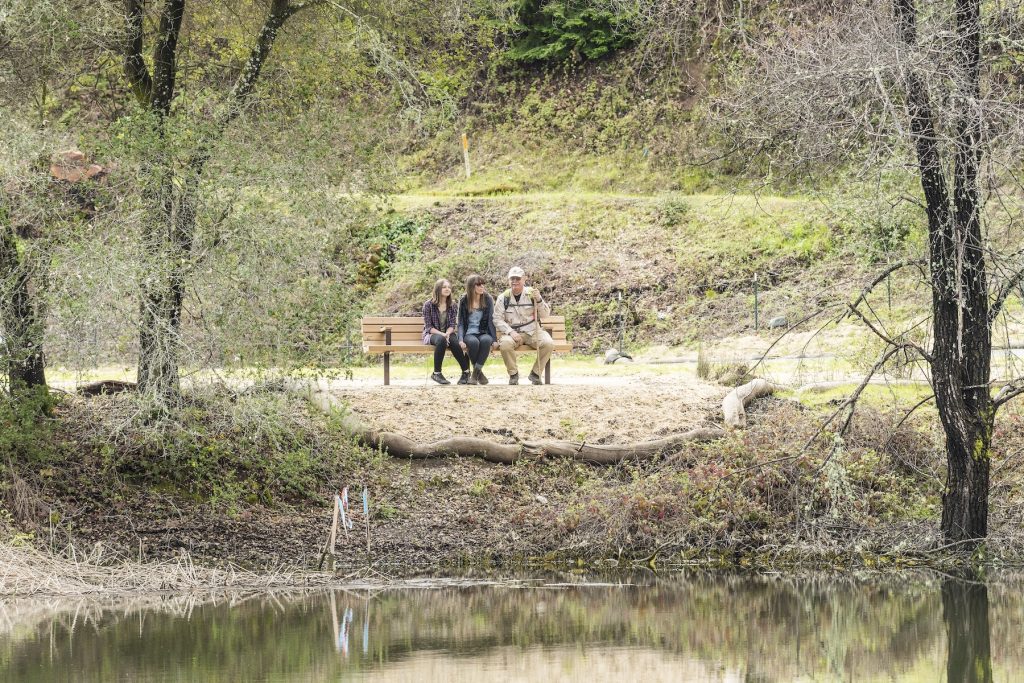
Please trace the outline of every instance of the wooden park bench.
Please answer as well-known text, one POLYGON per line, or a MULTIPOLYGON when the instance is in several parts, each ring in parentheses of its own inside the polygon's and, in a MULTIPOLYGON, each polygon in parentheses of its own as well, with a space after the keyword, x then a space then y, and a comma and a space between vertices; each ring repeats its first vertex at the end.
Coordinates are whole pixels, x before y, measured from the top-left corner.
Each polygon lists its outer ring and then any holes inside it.
MULTIPOLYGON (((410 317, 363 317, 360 321, 363 352, 369 354, 384 354, 384 385, 390 385, 390 354, 428 354, 433 352, 433 347, 422 343, 423 320, 422 316, 410 317)), ((572 346, 566 337, 565 319, 561 316, 550 316, 541 320, 541 325, 551 336, 555 343, 554 352, 571 352, 572 346)), ((550 359, 544 371, 544 383, 550 385, 550 368, 551 364, 550 359)), ((534 352, 531 348, 523 346, 516 350, 518 354, 534 352)), ((491 353, 500 354, 496 349, 491 353)))

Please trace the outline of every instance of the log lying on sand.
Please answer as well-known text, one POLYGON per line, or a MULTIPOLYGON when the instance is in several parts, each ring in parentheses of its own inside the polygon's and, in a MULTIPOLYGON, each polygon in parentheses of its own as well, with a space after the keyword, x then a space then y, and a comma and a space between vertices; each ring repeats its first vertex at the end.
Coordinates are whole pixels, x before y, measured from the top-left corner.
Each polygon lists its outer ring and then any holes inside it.
POLYGON ((746 408, 754 399, 763 397, 772 394, 776 387, 766 380, 758 378, 738 387, 728 394, 723 400, 722 408, 726 425, 732 428, 744 428, 746 424, 746 408))
POLYGON ((105 395, 128 392, 137 390, 137 385, 135 382, 116 380, 103 380, 79 386, 76 390, 76 393, 83 396, 94 396, 105 395))
MULTIPOLYGON (((518 444, 502 444, 474 437, 455 437, 429 443, 419 443, 399 434, 374 430, 367 427, 350 413, 342 412, 342 424, 361 444, 387 451, 392 456, 414 458, 479 457, 489 462, 510 464, 524 458, 561 457, 598 465, 614 465, 626 460, 650 460, 690 442, 707 442, 723 437, 726 432, 717 428, 702 428, 660 439, 621 445, 594 445, 569 441, 531 441, 518 444)), ((323 412, 332 412, 342 407, 338 399, 326 392, 314 390, 306 397, 323 412)))
POLYGON ((314 389, 307 395, 307 399, 325 413, 338 412, 341 416, 342 425, 348 431, 362 444, 377 449, 385 450, 392 456, 418 459, 423 458, 460 457, 479 457, 490 462, 510 464, 525 456, 523 447, 519 445, 502 444, 474 437, 455 437, 429 443, 419 443, 397 433, 378 431, 369 428, 349 412, 345 411, 342 403, 335 397, 327 392, 314 389))
POLYGON ((547 441, 527 442, 523 444, 528 451, 542 457, 560 457, 573 459, 592 464, 607 465, 614 465, 626 460, 648 460, 676 449, 686 443, 712 441, 724 437, 726 432, 718 428, 701 428, 661 439, 618 445, 593 445, 580 442, 562 441, 547 441))

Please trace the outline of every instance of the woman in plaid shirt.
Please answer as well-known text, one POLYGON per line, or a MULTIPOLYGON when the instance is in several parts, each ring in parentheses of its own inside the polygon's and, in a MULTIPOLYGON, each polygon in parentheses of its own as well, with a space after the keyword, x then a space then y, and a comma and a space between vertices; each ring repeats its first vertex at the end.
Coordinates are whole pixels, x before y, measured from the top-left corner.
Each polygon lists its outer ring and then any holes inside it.
POLYGON ((462 375, 458 383, 467 385, 470 375, 470 365, 460 345, 456 329, 457 314, 452 302, 452 290, 450 282, 441 278, 435 284, 432 297, 423 304, 424 329, 422 337, 423 343, 434 346, 434 371, 430 378, 440 384, 446 385, 451 383, 442 373, 442 364, 446 349, 450 348, 452 353, 462 370, 462 375))

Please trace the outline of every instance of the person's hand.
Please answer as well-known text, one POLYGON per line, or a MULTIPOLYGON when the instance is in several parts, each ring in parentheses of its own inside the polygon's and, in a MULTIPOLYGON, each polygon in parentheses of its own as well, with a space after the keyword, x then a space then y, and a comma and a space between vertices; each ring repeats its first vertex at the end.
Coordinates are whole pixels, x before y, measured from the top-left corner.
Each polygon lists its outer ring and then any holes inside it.
POLYGON ((492 351, 497 350, 499 346, 497 342, 493 342, 491 345, 491 349, 492 351))
POLYGON ((518 344, 522 342, 522 336, 518 333, 513 331, 510 336, 512 337, 514 341, 518 344))
POLYGON ((467 344, 463 341, 460 341, 459 344, 461 348, 464 352, 468 350, 467 344))
POLYGON ((449 336, 454 332, 454 328, 453 327, 449 327, 444 334, 445 338, 449 336))

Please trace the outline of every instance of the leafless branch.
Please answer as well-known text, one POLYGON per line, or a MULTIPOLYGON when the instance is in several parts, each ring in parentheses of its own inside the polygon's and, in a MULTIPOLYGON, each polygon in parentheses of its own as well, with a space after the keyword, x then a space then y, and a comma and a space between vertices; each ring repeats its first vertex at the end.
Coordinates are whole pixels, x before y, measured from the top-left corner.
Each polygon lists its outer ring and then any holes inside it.
POLYGON ((887 448, 891 443, 896 434, 899 429, 911 416, 918 409, 934 399, 935 395, 931 394, 910 408, 902 417, 893 428, 891 434, 883 445, 883 448, 887 448))
POLYGON ((911 259, 900 261, 891 265, 882 271, 867 285, 863 288, 858 296, 854 301, 849 303, 849 308, 856 309, 876 287, 897 271, 910 266, 915 266, 923 269, 927 262, 923 259, 911 259))
MULTIPOLYGON (((772 349, 784 338, 790 333, 805 323, 838 306, 838 304, 834 304, 817 310, 794 323, 788 327, 773 341, 751 368, 749 372, 753 373, 767 358, 772 349)), ((831 320, 826 325, 832 322, 831 320)))
POLYGON ((1003 386, 993 399, 993 406, 997 409, 1014 398, 1024 393, 1024 379, 1020 379, 1003 386))
POLYGON ((852 420, 856 404, 862 393, 869 384, 874 375, 882 369, 891 357, 908 346, 898 344, 887 348, 876 363, 867 373, 851 395, 825 420, 818 427, 802 448, 801 452, 806 451, 810 446, 845 409, 849 411, 838 433, 842 435, 847 431, 852 420))
POLYGON ((999 289, 992 302, 989 314, 989 322, 993 323, 1001 311, 1006 300, 1014 290, 1024 282, 1024 267, 1021 267, 1010 275, 999 289))

